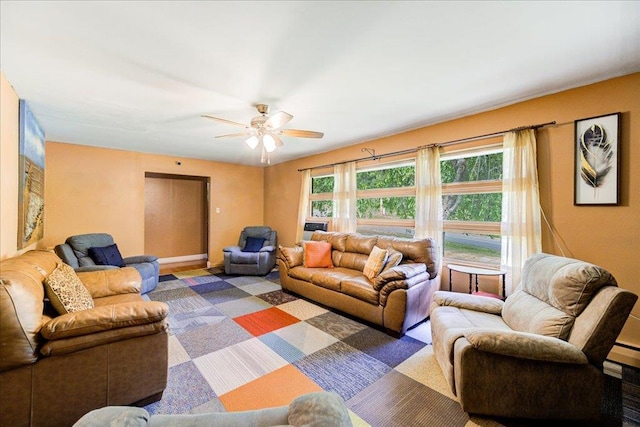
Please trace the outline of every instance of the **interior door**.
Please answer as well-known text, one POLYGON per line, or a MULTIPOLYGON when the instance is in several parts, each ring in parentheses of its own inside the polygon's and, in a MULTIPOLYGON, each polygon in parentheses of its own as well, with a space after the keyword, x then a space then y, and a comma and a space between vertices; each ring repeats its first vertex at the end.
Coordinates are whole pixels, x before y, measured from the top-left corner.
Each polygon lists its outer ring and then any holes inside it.
POLYGON ((145 178, 145 253, 152 254, 167 262, 182 262, 203 259, 207 259, 208 245, 208 188, 209 178, 189 176, 146 173, 145 178))

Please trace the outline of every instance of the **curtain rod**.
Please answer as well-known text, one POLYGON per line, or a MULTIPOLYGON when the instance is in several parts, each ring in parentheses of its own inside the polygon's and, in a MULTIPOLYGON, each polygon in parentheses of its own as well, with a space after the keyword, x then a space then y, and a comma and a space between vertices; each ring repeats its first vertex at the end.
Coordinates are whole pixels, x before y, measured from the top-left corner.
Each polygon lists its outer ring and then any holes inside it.
POLYGON ((377 155, 373 154, 369 156, 351 160, 337 162, 328 164, 305 168, 298 169, 299 172, 303 171, 330 167, 351 162, 358 162, 368 160, 378 160, 378 159, 406 154, 413 153, 423 148, 448 146, 482 139, 486 139, 491 137, 503 135, 508 132, 525 130, 530 129, 536 129, 551 125, 555 125, 557 121, 552 121, 546 123, 520 127, 502 131, 476 136, 438 143, 434 143, 421 146, 414 148, 377 155))

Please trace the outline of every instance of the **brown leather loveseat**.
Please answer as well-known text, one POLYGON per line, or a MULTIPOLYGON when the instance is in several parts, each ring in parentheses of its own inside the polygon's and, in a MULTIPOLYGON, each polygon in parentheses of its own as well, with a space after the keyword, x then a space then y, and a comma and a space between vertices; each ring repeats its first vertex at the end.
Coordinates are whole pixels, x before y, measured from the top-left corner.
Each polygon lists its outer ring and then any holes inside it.
POLYGON ((311 236, 311 241, 325 241, 331 243, 333 268, 318 268, 304 267, 304 247, 285 248, 281 247, 278 256, 280 280, 282 288, 329 307, 382 327, 391 335, 398 336, 403 334, 411 327, 428 317, 433 293, 440 287, 440 276, 437 269, 439 257, 435 241, 430 238, 412 240, 378 236, 366 236, 353 233, 344 233, 316 231, 311 236), (390 252, 401 252, 400 264, 382 270, 373 280, 366 277, 363 271, 374 247, 390 252))
POLYGON ((67 267, 52 251, 29 251, 21 255, 0 262, 0 426, 70 426, 88 411, 105 406, 152 402, 160 399, 167 382, 168 356, 167 305, 160 302, 144 301, 140 294, 141 277, 133 267, 110 270, 77 273, 77 275, 93 300, 91 308, 59 315, 45 299, 45 283, 54 271, 60 271, 67 267))

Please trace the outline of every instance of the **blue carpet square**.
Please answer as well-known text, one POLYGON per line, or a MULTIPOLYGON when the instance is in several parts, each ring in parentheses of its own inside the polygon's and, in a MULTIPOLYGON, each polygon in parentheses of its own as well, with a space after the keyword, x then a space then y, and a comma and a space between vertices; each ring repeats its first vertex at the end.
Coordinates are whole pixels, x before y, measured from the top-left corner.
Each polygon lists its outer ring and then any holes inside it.
POLYGON ((218 281, 199 284, 197 285, 191 286, 191 289, 199 294, 206 294, 212 292, 219 291, 227 289, 231 289, 235 287, 234 286, 222 280, 218 281))
POLYGON ((192 361, 189 361, 169 368, 167 388, 164 391, 162 399, 144 407, 152 415, 157 413, 168 414, 190 413, 191 409, 210 401, 217 397, 207 382, 202 376, 192 361))
POLYGON ((166 274, 168 275, 163 275, 159 276, 159 282, 171 281, 172 280, 177 280, 178 278, 172 274, 166 274))
POLYGON ((401 338, 397 339, 373 328, 366 328, 344 339, 343 342, 361 351, 393 368, 401 363, 427 345, 420 341, 405 335, 401 338))

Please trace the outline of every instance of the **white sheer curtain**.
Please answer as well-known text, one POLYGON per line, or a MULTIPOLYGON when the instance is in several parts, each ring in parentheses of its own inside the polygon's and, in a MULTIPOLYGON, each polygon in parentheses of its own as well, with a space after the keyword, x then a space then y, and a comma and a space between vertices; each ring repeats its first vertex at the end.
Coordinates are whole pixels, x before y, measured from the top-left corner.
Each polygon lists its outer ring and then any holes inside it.
POLYGON ((334 172, 333 212, 333 230, 340 232, 356 232, 356 162, 349 162, 344 164, 334 165, 334 172))
POLYGON ((309 214, 309 197, 311 186, 311 170, 307 169, 302 172, 302 179, 299 202, 298 215, 296 233, 296 242, 299 242, 303 240, 304 225, 309 214))
POLYGON ((502 245, 501 268, 507 271, 507 279, 506 294, 510 295, 520 282, 522 268, 527 258, 532 255, 541 252, 541 225, 536 156, 536 138, 534 129, 506 133, 504 139, 503 170, 502 229, 502 245))
POLYGON ((432 237, 436 242, 440 251, 442 251, 443 246, 443 219, 442 196, 442 188, 440 164, 440 155, 438 147, 429 147, 418 150, 416 161, 416 207, 415 230, 415 237, 419 238, 432 237))

